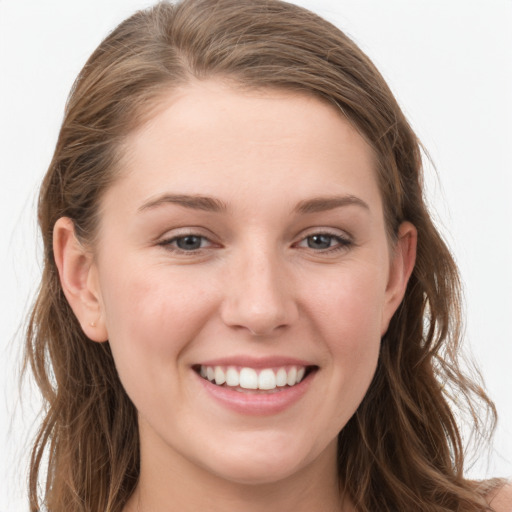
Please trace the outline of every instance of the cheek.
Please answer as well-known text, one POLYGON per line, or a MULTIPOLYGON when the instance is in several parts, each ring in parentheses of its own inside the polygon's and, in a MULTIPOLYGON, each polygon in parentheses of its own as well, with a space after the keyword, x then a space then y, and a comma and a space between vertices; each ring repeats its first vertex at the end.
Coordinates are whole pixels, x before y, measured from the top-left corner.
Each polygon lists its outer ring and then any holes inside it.
POLYGON ((333 406, 332 410, 342 411, 343 416, 342 423, 346 422, 362 400, 373 377, 379 356, 381 338, 380 334, 382 313, 385 299, 385 283, 378 273, 361 271, 339 276, 335 279, 325 281, 323 289, 311 306, 314 310, 310 316, 314 321, 313 330, 323 342, 326 363, 330 370, 334 384, 339 392, 333 397, 334 403, 344 403, 343 409, 333 406))
POLYGON ((343 351, 345 356, 357 355, 364 351, 366 345, 374 345, 380 341, 380 332, 383 312, 385 304, 385 281, 381 272, 363 267, 357 271, 343 272, 322 281, 323 286, 318 289, 314 299, 310 301, 310 306, 313 311, 310 316, 317 322, 316 328, 324 332, 330 349, 335 352, 343 351))
POLYGON ((181 386, 182 379, 177 377, 183 373, 182 355, 192 343, 210 316, 214 299, 211 290, 205 289, 205 279, 193 280, 190 272, 174 272, 163 266, 150 267, 134 264, 125 259, 124 264, 109 268, 105 266, 102 293, 109 340, 119 377, 127 393, 142 417, 151 417, 152 411, 159 410, 164 414, 163 403, 177 404, 166 410, 166 421, 170 421, 180 412, 179 397, 188 391, 181 386))
POLYGON ((122 365, 132 366, 136 365, 143 366, 146 361, 148 369, 163 365, 175 366, 180 352, 195 336, 209 316, 214 300, 211 293, 205 287, 203 279, 193 279, 190 272, 174 272, 162 266, 150 268, 127 261, 120 267, 105 269, 103 282, 102 293, 109 340, 120 371, 122 365))

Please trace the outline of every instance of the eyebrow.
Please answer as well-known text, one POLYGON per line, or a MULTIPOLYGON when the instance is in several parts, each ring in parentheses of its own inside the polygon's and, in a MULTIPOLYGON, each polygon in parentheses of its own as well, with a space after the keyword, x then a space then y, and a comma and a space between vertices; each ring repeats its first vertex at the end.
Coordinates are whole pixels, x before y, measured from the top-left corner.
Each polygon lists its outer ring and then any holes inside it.
POLYGON ((195 195, 173 194, 165 194, 146 202, 137 210, 140 212, 153 209, 165 204, 175 204, 187 208, 206 211, 217 212, 225 211, 227 207, 225 203, 217 199, 210 197, 195 195))
POLYGON ((358 206, 370 211, 369 205, 361 199, 352 195, 345 195, 343 196, 335 196, 319 197, 299 202, 295 208, 296 212, 305 214, 325 211, 341 207, 352 205, 358 206))
MULTIPOLYGON (((175 204, 186 208, 214 212, 222 212, 227 210, 227 205, 222 201, 218 199, 206 196, 178 194, 164 194, 144 203, 138 210, 140 212, 153 209, 165 204, 175 204)), ((370 209, 367 203, 355 196, 351 195, 345 195, 343 196, 333 196, 319 197, 301 201, 295 206, 294 211, 302 214, 315 213, 329 210, 341 207, 353 205, 361 207, 369 211, 370 209)))

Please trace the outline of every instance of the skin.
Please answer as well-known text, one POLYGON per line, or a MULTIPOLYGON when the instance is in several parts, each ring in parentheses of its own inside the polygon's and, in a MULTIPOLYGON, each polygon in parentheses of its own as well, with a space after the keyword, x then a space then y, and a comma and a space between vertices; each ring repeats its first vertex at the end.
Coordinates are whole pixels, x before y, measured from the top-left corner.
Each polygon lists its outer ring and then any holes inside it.
POLYGON ((496 491, 490 494, 489 499, 490 504, 496 512, 512 512, 512 485, 509 481, 508 483, 506 483, 496 491))
POLYGON ((91 343, 109 340, 122 383, 138 410, 141 445, 141 478, 135 493, 125 510, 194 511, 352 510, 350 503, 340 495, 336 467, 336 437, 358 407, 367 390, 376 367, 381 337, 402 299, 415 260, 416 232, 410 223, 401 224, 396 244, 388 240, 372 150, 354 128, 331 106, 311 97, 280 91, 243 92, 217 81, 205 81, 168 93, 154 117, 128 137, 120 178, 103 197, 97 246, 85 248, 76 241, 71 220, 60 218, 54 229, 55 254, 64 292, 91 343), (192 367, 200 362, 233 355, 255 358, 280 356, 299 358, 318 368, 300 399, 276 414, 242 415, 213 400, 192 367), (216 212, 162 200, 162 194, 211 197, 226 208, 216 212), (197 251, 178 250, 178 241, 191 234, 202 237, 197 251), (327 247, 312 244, 314 234, 324 234, 327 247), (345 197, 343 205, 324 200, 345 197))

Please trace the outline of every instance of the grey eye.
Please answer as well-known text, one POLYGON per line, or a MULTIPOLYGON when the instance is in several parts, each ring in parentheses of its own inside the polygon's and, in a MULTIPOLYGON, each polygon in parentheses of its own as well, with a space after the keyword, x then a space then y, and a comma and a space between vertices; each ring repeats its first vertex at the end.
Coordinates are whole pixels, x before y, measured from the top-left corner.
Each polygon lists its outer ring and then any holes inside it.
POLYGON ((189 251, 196 250, 201 248, 203 243, 204 237, 193 235, 186 235, 188 236, 179 237, 175 239, 176 246, 180 249, 185 251, 189 251))
POLYGON ((323 249, 327 249, 331 247, 335 238, 334 236, 325 234, 316 234, 307 237, 307 244, 308 248, 321 250, 323 249))

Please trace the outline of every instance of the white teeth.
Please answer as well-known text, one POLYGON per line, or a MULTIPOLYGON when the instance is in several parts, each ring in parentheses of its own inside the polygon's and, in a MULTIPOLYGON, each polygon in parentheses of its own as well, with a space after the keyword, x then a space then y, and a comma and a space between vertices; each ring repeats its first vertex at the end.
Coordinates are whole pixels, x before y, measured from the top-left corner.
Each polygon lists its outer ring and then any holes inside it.
POLYGON ((226 377, 224 372, 222 368, 218 366, 216 366, 214 371, 215 379, 215 383, 218 385, 222 385, 225 381, 226 383, 226 377))
POLYGON ((277 373, 276 376, 276 384, 278 387, 282 387, 286 385, 287 383, 287 373, 285 369, 284 368, 280 368, 277 373))
POLYGON ((296 367, 291 367, 288 373, 287 378, 287 383, 289 386, 293 386, 297 381, 296 379, 297 375, 297 371, 296 367))
POLYGON ((226 376, 226 384, 231 387, 235 387, 239 386, 240 381, 240 377, 239 372, 234 368, 230 367, 227 369, 226 376))
POLYGON ((247 389, 258 389, 258 374, 254 369, 250 368, 243 368, 240 372, 240 387, 247 389))
POLYGON ((258 379, 258 388, 264 390, 270 390, 276 388, 276 376, 271 369, 265 369, 260 372, 258 379))
POLYGON ((202 365, 199 370, 199 374, 213 383, 220 386, 224 384, 229 387, 239 387, 244 389, 257 390, 272 390, 286 386, 293 386, 302 381, 305 375, 306 368, 302 366, 297 368, 296 366, 283 367, 277 369, 266 368, 258 371, 252 368, 244 367, 239 370, 235 367, 209 366, 202 365))

